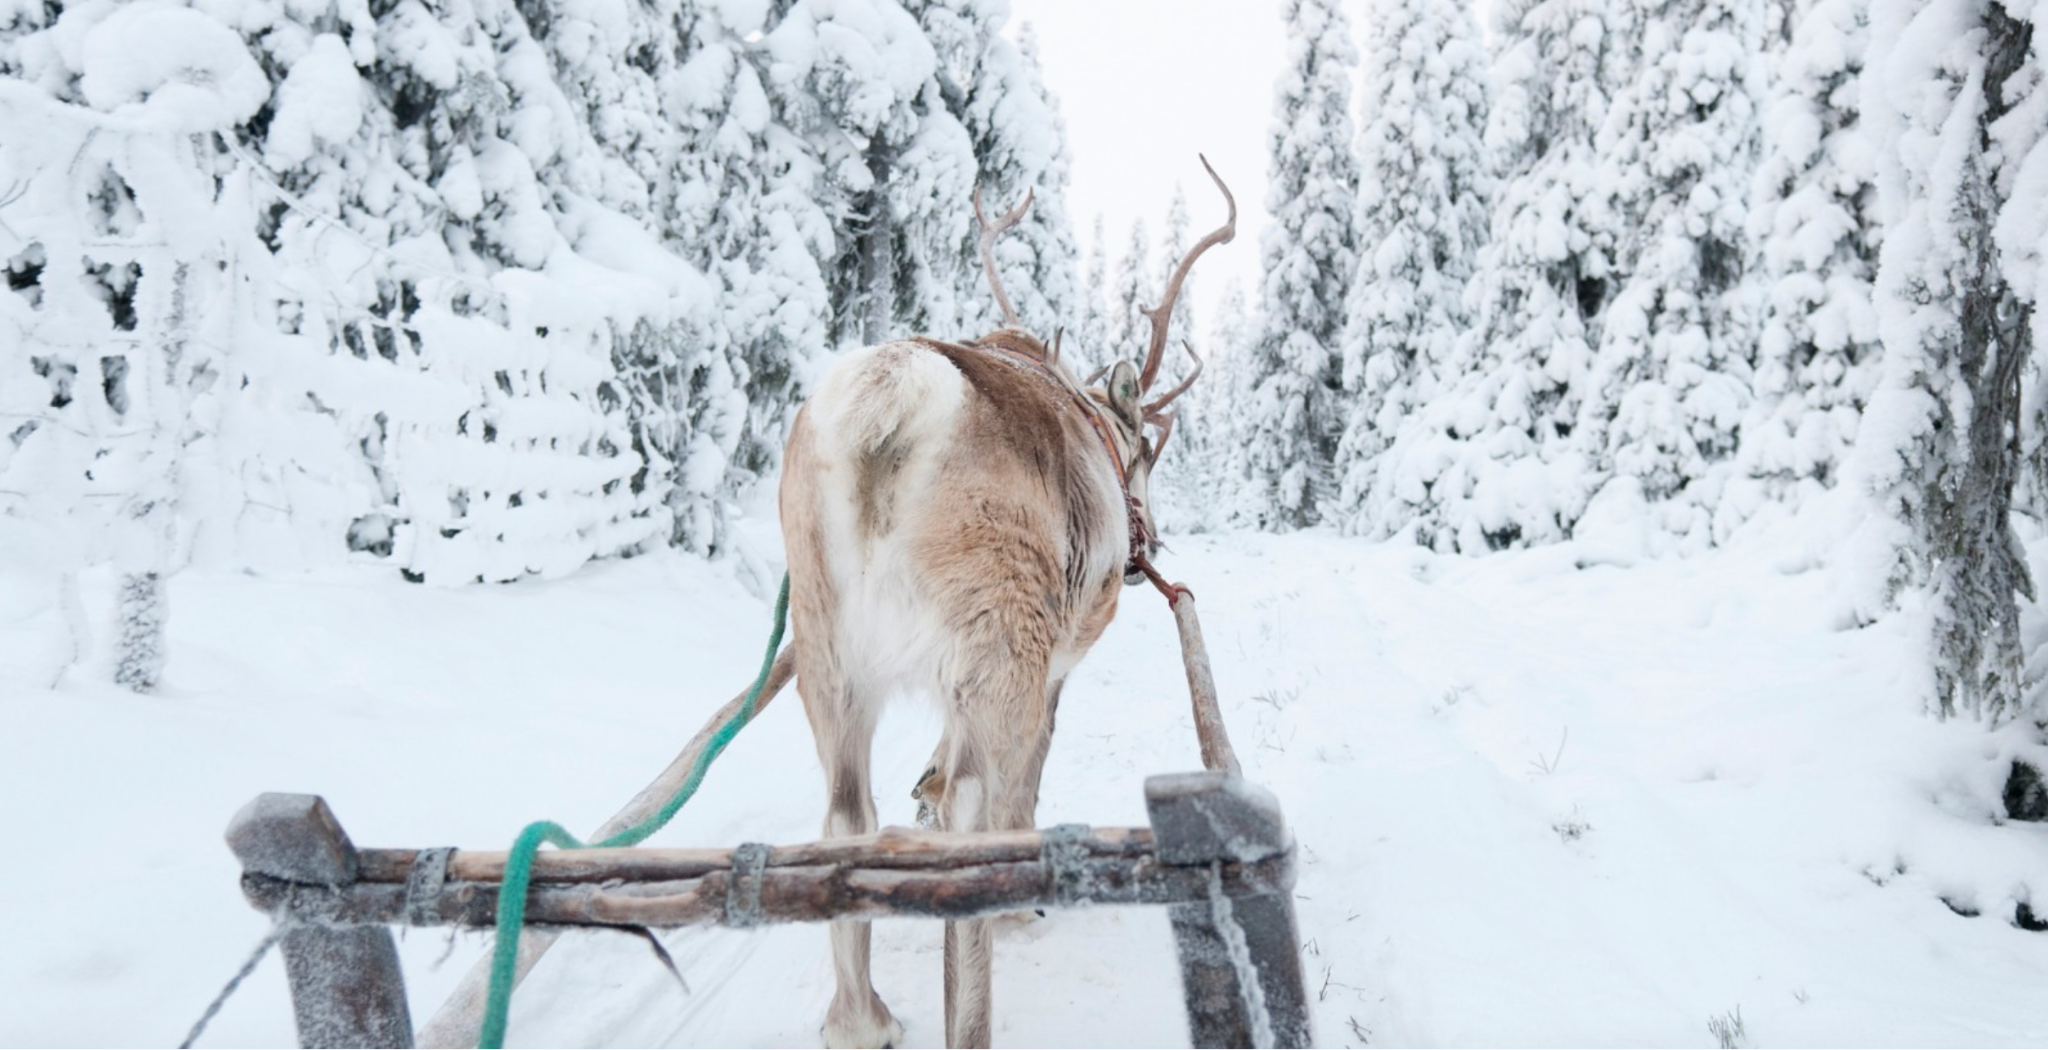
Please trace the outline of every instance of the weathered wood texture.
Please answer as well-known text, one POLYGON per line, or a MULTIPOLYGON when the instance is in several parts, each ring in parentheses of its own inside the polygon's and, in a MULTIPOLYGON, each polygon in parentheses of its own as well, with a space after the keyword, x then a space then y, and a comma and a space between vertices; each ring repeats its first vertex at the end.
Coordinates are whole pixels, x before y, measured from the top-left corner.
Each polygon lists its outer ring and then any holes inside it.
POLYGON ((1183 986, 1193 1045, 1200 1047, 1306 1047, 1312 1044, 1290 881, 1245 894, 1230 894, 1222 880, 1227 870, 1277 863, 1290 866, 1295 846, 1271 794, 1230 774, 1213 771, 1150 777, 1145 784, 1158 861, 1181 870, 1203 870, 1211 878, 1206 892, 1194 900, 1170 906, 1169 915, 1183 972, 1183 986))
POLYGON ((1193 593, 1181 588, 1170 602, 1179 634, 1203 764, 1207 769, 1236 775, 1242 772, 1227 733, 1220 712, 1216 688, 1198 618, 1193 593))
MULTIPOLYGON (((400 965, 390 930, 382 927, 335 928, 329 925, 292 925, 281 942, 300 1042, 304 1047, 411 1047, 413 1034, 400 965)), ((322 799, 311 795, 263 794, 242 809, 229 825, 227 841, 244 867, 244 879, 281 881, 293 885, 318 885, 327 893, 346 894, 360 872, 358 854, 322 799)), ((288 909, 265 908, 281 921, 292 922, 288 909)))
MULTIPOLYGON (((674 927, 713 923, 733 926, 910 916, 953 920, 1038 907, 1131 904, 1168 904, 1181 964, 1191 1033, 1196 1046, 1307 1046, 1310 1037, 1292 901, 1294 847, 1272 796, 1228 773, 1208 772, 1151 778, 1145 785, 1153 829, 1093 829, 1070 824, 1041 831, 950 834, 894 828, 863 837, 778 847, 750 843, 734 849, 614 849, 542 853, 535 866, 527 920, 538 927, 674 927)), ((237 814, 228 838, 244 866, 243 887, 252 904, 291 926, 284 942, 301 1039, 306 1046, 408 1046, 412 1035, 390 924, 492 928, 507 855, 499 851, 355 850, 322 801, 312 796, 264 795, 237 814)))
MULTIPOLYGON (((1159 863, 1144 829, 1062 829, 952 836, 897 829, 857 839, 753 850, 759 868, 733 867, 734 850, 608 850, 542 854, 528 895, 527 921, 541 926, 642 926, 669 928, 709 923, 733 926, 910 916, 955 919, 1040 907, 1098 904, 1157 904, 1206 899, 1217 886, 1229 898, 1270 894, 1292 884, 1291 855, 1280 854, 1243 864, 1180 866, 1159 863)), ((339 926, 401 923, 489 928, 494 920, 504 854, 455 855, 447 862, 448 880, 428 887, 407 878, 412 852, 377 851, 364 866, 368 877, 338 888, 253 873, 244 876, 244 889, 256 907, 283 912, 302 922, 339 926)))
MULTIPOLYGON (((741 709, 752 687, 751 683, 715 712, 677 757, 616 814, 597 828, 585 841, 598 841, 636 825, 657 813, 677 791, 715 732, 741 709)), ((421 1046, 436 1048, 469 1048, 477 1045, 489 979, 491 952, 487 949, 420 1032, 421 1046)), ((528 930, 521 938, 514 973, 515 989, 560 935, 552 929, 528 930)), ((776 657, 756 705, 756 717, 769 705, 794 676, 793 648, 785 647, 776 657)), ((541 854, 544 858, 560 854, 541 854)))

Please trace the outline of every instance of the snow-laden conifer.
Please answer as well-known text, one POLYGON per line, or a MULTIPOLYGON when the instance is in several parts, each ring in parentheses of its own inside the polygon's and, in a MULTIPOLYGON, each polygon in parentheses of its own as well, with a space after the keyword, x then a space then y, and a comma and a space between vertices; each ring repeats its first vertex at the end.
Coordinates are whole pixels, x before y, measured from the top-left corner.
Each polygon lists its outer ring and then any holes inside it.
POLYGON ((1470 323, 1464 291, 1485 236, 1492 177, 1485 157, 1485 55, 1469 10, 1453 0, 1381 0, 1370 6, 1360 149, 1359 269, 1347 300, 1342 352, 1343 384, 1350 402, 1336 465, 1338 521, 1347 532, 1384 536, 1405 526, 1427 494, 1402 458, 1432 456, 1439 436, 1418 419, 1423 410, 1457 380, 1453 348, 1470 323))
POLYGON ((2028 571, 2009 523, 2017 460, 2020 377, 2031 348, 2030 310, 2005 277, 1992 228, 2017 178, 2015 157, 1995 147, 2002 120, 2019 111, 2020 90, 2038 81, 2027 71, 2029 27, 1997 3, 1974 0, 1872 0, 1872 43, 1862 100, 1878 152, 1877 182, 1885 229, 1874 293, 1884 358, 1850 461, 1847 482, 1864 502, 1860 524, 1835 568, 1854 588, 1856 611, 1867 618, 1894 604, 1914 611, 1931 645, 1929 707, 1939 715, 1970 714, 1995 723, 2020 714, 2022 675, 2016 595, 2033 594, 2028 571))
POLYGON ((1140 217, 1133 220, 1124 250, 1118 258, 1115 275, 1107 296, 1109 343, 1101 361, 1136 360, 1147 345, 1149 326, 1141 311, 1159 291, 1150 286, 1147 273, 1151 256, 1151 243, 1144 219, 1140 217))
POLYGON ((1588 460, 1569 443, 1586 383, 1599 319, 1609 292, 1617 227, 1603 197, 1595 192, 1595 131, 1606 118, 1610 97, 1635 60, 1628 23, 1612 0, 1509 0, 1494 8, 1494 55, 1486 143, 1496 180, 1489 232, 1465 292, 1473 326, 1454 348, 1443 389, 1412 421, 1388 485, 1412 515, 1418 541, 1445 550, 1479 551, 1555 541, 1568 535, 1598 481, 1588 460))
POLYGON ((1079 324, 1071 336, 1077 345, 1074 363, 1077 367, 1085 364, 1088 370, 1112 358, 1111 349, 1114 343, 1109 298, 1112 282, 1109 264, 1106 225, 1103 214, 1098 213, 1094 221, 1086 267, 1081 284, 1077 290, 1079 324))
POLYGON ((1747 0, 1667 0, 1640 10, 1636 31, 1640 53, 1632 79, 1616 99, 1598 136, 1597 190, 1620 236, 1586 390, 1578 408, 1572 440, 1599 475, 1620 479, 1626 492, 1648 500, 1663 527, 1703 545, 1711 540, 1710 517, 1728 475, 1739 425, 1748 407, 1754 317, 1743 297, 1748 250, 1746 208, 1757 143, 1755 60, 1762 38, 1762 6, 1747 0))
POLYGON ((1748 229, 1760 307, 1751 410, 1742 424, 1735 474, 1716 511, 1717 532, 1724 533, 1768 504, 1797 510, 1837 483, 1876 378, 1879 349, 1871 287, 1880 237, 1873 180, 1873 152, 1861 119, 1862 74, 1868 39, 1868 0, 1805 0, 1786 11, 1784 32, 1765 36, 1768 99, 1761 107, 1761 154, 1752 187, 1748 229))
POLYGON ((1330 471, 1341 429, 1339 352, 1345 297, 1356 268, 1355 214, 1359 180, 1352 131, 1351 100, 1358 59, 1347 17, 1337 0, 1288 0, 1283 13, 1288 29, 1288 65, 1280 77, 1268 140, 1267 227, 1262 236, 1262 279, 1258 308, 1260 327, 1252 361, 1256 387, 1249 392, 1254 426, 1248 436, 1245 484, 1260 495, 1248 501, 1241 523, 1269 529, 1293 529, 1316 523, 1332 493, 1330 471))

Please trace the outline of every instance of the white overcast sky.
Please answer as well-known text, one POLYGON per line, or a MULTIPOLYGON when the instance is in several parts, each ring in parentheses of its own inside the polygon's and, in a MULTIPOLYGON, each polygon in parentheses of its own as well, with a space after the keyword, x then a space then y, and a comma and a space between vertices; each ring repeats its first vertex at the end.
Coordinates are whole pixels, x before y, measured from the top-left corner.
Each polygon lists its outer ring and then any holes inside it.
MULTIPOLYGON (((1012 0, 1012 28, 1029 22, 1037 32, 1046 81, 1061 103, 1073 160, 1070 208, 1086 261, 1096 214, 1105 216, 1111 265, 1123 253, 1131 223, 1141 215, 1156 238, 1176 182, 1188 193, 1192 231, 1197 236, 1222 223, 1223 203, 1201 170, 1197 155, 1205 153, 1238 198, 1240 216, 1237 240, 1211 251, 1197 267, 1202 306, 1210 305, 1232 275, 1242 280, 1248 296, 1256 294, 1260 232, 1266 223, 1266 136, 1287 43, 1280 0, 1012 0)), ((1346 0, 1354 32, 1362 25, 1364 0, 1346 0)))

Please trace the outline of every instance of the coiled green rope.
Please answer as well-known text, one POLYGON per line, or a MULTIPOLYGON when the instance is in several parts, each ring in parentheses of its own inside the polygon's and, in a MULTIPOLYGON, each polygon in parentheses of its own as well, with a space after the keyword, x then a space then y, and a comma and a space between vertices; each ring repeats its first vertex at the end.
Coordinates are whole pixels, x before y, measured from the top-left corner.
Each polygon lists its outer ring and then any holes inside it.
POLYGON ((785 573, 774 610, 774 624, 761 669, 741 708, 712 736, 674 795, 656 814, 627 829, 595 843, 583 843, 554 821, 539 821, 528 825, 518 836, 508 857, 498 903, 494 952, 478 1046, 495 1050, 503 1045, 534 857, 543 842, 565 849, 604 848, 637 845, 666 825, 694 794, 712 762, 753 717, 782 640, 786 623, 790 585, 785 573))

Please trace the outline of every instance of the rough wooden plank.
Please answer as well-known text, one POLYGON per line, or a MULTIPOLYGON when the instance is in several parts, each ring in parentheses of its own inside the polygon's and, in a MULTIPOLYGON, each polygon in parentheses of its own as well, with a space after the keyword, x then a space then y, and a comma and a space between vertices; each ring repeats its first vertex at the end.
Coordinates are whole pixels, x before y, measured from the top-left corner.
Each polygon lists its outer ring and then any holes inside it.
MULTIPOLYGON (((1037 858, 1043 850, 1043 837, 1039 831, 989 832, 967 835, 894 827, 867 836, 771 847, 766 866, 841 865, 874 868, 941 868, 1037 858)), ((655 881, 693 877, 732 867, 732 849, 671 849, 639 847, 542 852, 536 855, 532 878, 536 884, 617 880, 655 881)), ((1075 845, 1093 855, 1138 857, 1152 853, 1152 831, 1147 828, 1094 828, 1075 845)), ((359 850, 360 883, 406 882, 418 850, 359 850)), ((497 881, 503 878, 506 851, 458 851, 448 861, 448 878, 460 881, 497 881)))
MULTIPOLYGON (((300 1042, 305 1047, 412 1047, 413 1034, 400 966, 390 930, 380 927, 340 928, 317 925, 294 925, 283 938, 282 945, 300 1042)), ((320 886, 325 893, 347 894, 359 869, 356 850, 322 799, 309 795, 264 794, 246 806, 232 820, 226 836, 248 879, 288 880, 290 884, 320 886)), ((288 911, 266 908, 281 921, 293 921, 288 911)))
POLYGON ((1223 722, 1212 672, 1198 618, 1193 593, 1181 588, 1170 603, 1175 619, 1183 652, 1184 665, 1190 691, 1194 719, 1204 766, 1209 770, 1239 774, 1241 769, 1223 722))
POLYGON ((1160 860, 1178 871, 1209 871, 1209 891, 1195 902, 1172 905, 1168 911, 1183 972, 1183 987, 1193 1045, 1200 1047, 1304 1047, 1312 1044, 1291 890, 1293 843, 1273 796, 1233 775, 1214 771, 1151 777, 1145 787, 1160 860), (1232 865, 1283 864, 1288 876, 1256 893, 1238 896, 1227 893, 1222 875, 1232 865))
MULTIPOLYGON (((1151 858, 1101 857, 1073 860, 1058 878, 1042 861, 1015 861, 927 871, 816 866, 771 867, 761 872, 758 904, 748 916, 732 912, 729 870, 692 878, 636 883, 573 882, 530 887, 527 920, 538 926, 646 926, 664 928, 712 924, 731 925, 911 917, 961 919, 1038 907, 1101 905, 1154 905, 1207 899, 1216 887, 1233 900, 1272 893, 1292 880, 1291 856, 1282 855, 1249 864, 1224 864, 1221 869, 1161 865, 1151 858)), ((243 880, 245 893, 255 907, 286 914, 303 923, 340 927, 399 924, 487 929, 494 925, 498 886, 495 882, 449 881, 430 893, 409 895, 401 883, 360 883, 339 887, 298 883, 250 873, 243 880)))

